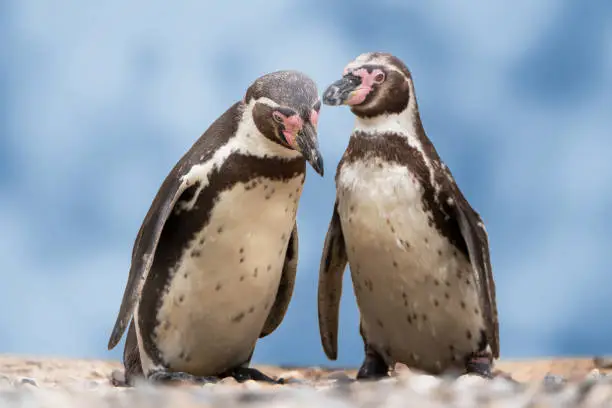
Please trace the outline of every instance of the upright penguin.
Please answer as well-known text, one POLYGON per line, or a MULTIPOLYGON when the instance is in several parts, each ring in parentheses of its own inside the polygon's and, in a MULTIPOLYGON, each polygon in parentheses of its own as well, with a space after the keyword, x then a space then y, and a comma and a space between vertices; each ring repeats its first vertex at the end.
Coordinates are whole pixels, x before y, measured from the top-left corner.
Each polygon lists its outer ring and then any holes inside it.
POLYGON ((317 173, 323 176, 323 161, 319 150, 316 130, 320 103, 315 82, 298 71, 280 71, 261 76, 249 87, 243 100, 234 104, 212 124, 173 168, 162 184, 140 228, 133 247, 131 268, 118 316, 109 341, 109 349, 115 348, 132 317, 124 352, 124 365, 128 383, 139 374, 153 380, 187 380, 197 382, 212 382, 231 375, 240 381, 248 379, 274 381, 269 377, 248 366, 257 340, 273 332, 283 319, 292 295, 298 259, 298 243, 296 213, 305 177, 307 159, 317 173))
POLYGON ((325 354, 334 361, 337 356, 337 330, 343 271, 348 262, 360 314, 360 332, 365 345, 365 359, 357 375, 359 379, 387 376, 389 367, 396 362, 433 374, 458 369, 491 377, 492 360, 499 357, 498 322, 493 277, 490 264, 487 233, 479 215, 468 203, 425 133, 421 121, 410 70, 399 59, 387 53, 365 53, 348 64, 341 79, 328 87, 323 95, 323 103, 330 105, 349 105, 357 120, 347 148, 337 168, 336 178, 337 196, 324 245, 319 275, 318 302, 320 333, 325 354))

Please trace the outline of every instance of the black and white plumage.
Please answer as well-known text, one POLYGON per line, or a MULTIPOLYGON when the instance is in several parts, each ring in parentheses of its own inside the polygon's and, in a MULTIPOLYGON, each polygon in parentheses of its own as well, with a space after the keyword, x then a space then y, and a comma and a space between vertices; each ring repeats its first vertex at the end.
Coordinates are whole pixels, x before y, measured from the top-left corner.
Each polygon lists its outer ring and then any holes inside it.
POLYGON ((318 302, 321 337, 324 350, 330 359, 336 360, 338 320, 343 271, 348 262, 361 319, 360 331, 364 341, 366 355, 357 378, 373 378, 386 376, 390 366, 397 362, 433 374, 461 369, 489 376, 493 357, 499 357, 499 334, 495 290, 489 255, 488 237, 480 216, 469 204, 425 133, 420 118, 411 73, 399 59, 387 53, 367 53, 360 56, 345 68, 343 78, 328 87, 323 96, 323 103, 330 105, 349 105, 357 120, 347 148, 338 166, 336 177, 337 197, 325 242, 320 268, 318 302))
POLYGON ((109 343, 109 349, 117 345, 132 317, 124 352, 124 363, 128 380, 140 375, 156 380, 188 379, 194 381, 212 381, 225 376, 270 380, 266 375, 248 367, 257 339, 273 332, 283 319, 292 295, 297 265, 298 249, 296 214, 305 176, 307 159, 319 174, 323 175, 323 163, 318 147, 316 128, 320 103, 315 82, 298 71, 280 71, 259 77, 249 88, 243 100, 235 104, 219 117, 178 162, 163 182, 142 224, 134 244, 131 267, 121 307, 109 343))

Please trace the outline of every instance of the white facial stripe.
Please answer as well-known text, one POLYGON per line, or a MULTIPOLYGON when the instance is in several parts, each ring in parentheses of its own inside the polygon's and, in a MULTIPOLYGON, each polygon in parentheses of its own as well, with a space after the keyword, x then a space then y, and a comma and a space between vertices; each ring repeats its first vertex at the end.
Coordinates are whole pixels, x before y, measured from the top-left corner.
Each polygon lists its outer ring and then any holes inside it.
POLYGON ((360 131, 366 134, 373 134, 394 133, 403 136, 407 139, 409 145, 415 149, 420 153, 429 172, 430 178, 430 182, 436 191, 435 198, 437 202, 441 186, 435 180, 434 166, 430 158, 425 152, 414 125, 416 117, 418 114, 414 89, 412 81, 408 81, 411 95, 407 108, 403 111, 397 114, 385 114, 370 118, 361 118, 357 115, 353 132, 360 131))
POLYGON ((391 71, 397 72, 405 78, 408 79, 404 73, 394 65, 389 63, 385 57, 380 57, 372 58, 368 56, 371 54, 362 54, 353 61, 348 64, 344 69, 344 75, 350 71, 354 71, 364 65, 378 65, 383 66, 386 70, 391 71))
POLYGON ((253 100, 246 106, 235 136, 229 139, 227 143, 219 148, 217 150, 209 160, 194 165, 181 179, 183 186, 190 186, 199 182, 200 186, 190 201, 181 205, 177 210, 191 210, 195 204, 200 193, 209 183, 209 178, 212 171, 221 167, 230 155, 236 153, 258 157, 278 157, 290 159, 300 156, 299 152, 284 147, 265 137, 257 128, 254 122, 252 112, 253 107, 256 102, 262 102, 267 104, 275 103, 267 98, 259 98, 257 101, 253 100))
POLYGON ((280 106, 279 104, 278 104, 274 101, 266 97, 260 97, 250 104, 251 105, 255 103, 260 103, 264 104, 273 108, 276 108, 280 106))

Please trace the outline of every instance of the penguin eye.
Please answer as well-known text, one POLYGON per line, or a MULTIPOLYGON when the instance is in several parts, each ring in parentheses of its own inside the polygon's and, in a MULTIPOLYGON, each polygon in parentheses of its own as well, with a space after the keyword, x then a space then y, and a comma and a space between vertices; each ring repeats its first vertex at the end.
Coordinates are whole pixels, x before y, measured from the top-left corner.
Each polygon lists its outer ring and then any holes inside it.
POLYGON ((277 111, 273 111, 272 116, 275 122, 283 124, 284 119, 283 115, 279 112, 277 111))
POLYGON ((383 72, 379 72, 379 73, 375 75, 374 80, 374 82, 379 84, 383 82, 385 78, 385 74, 383 72))

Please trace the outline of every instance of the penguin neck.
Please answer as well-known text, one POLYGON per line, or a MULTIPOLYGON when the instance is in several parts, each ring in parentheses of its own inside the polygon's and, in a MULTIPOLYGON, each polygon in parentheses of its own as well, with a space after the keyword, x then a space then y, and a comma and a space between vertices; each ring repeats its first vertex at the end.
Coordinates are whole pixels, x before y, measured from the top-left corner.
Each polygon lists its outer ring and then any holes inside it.
POLYGON ((271 140, 259 131, 253 119, 253 111, 254 101, 244 105, 242 111, 242 115, 235 135, 236 141, 240 146, 243 153, 259 157, 274 157, 288 159, 293 159, 302 155, 298 152, 293 150, 271 140))
POLYGON ((418 110, 412 98, 407 107, 402 111, 398 113, 387 113, 368 118, 357 116, 354 127, 354 133, 358 132, 365 135, 376 136, 387 134, 394 134, 406 138, 408 142, 413 140, 423 144, 425 135, 418 110))

